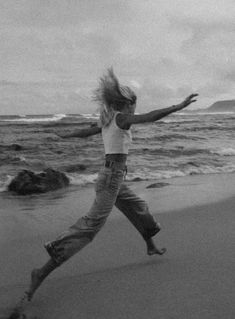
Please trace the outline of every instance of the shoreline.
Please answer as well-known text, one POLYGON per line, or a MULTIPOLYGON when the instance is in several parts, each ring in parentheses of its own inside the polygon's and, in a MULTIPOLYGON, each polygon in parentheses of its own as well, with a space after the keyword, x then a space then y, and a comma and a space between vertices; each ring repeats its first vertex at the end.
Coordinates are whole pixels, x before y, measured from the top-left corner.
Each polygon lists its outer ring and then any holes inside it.
MULTIPOLYGON (((212 174, 192 175, 167 179, 163 179, 142 181, 126 181, 127 185, 141 197, 147 201, 156 201, 157 205, 157 213, 163 213, 168 211, 181 209, 201 204, 217 202, 230 197, 234 195, 235 177, 235 172, 230 173, 220 173, 212 174), (151 184, 159 184, 159 187, 147 188, 151 184), (167 184, 162 186, 160 184, 167 184)), ((24 196, 13 194, 6 192, 0 193, 0 197, 3 205, 0 209, 0 216, 4 209, 12 206, 13 212, 20 211, 33 211, 38 209, 49 212, 54 210, 54 207, 58 205, 60 209, 65 208, 69 205, 71 212, 79 207, 82 216, 90 207, 91 201, 95 198, 94 188, 94 184, 89 184, 85 186, 77 186, 71 185, 66 188, 64 188, 46 193, 29 195, 24 196)), ((117 217, 115 206, 109 218, 117 217)), ((80 216, 76 210, 77 216, 80 216)))
MULTIPOLYGON (((54 272, 39 289, 27 310, 27 319, 36 317, 40 319, 85 318, 119 319, 123 318, 178 319, 212 319, 231 318, 235 316, 233 279, 234 275, 233 265, 235 216, 234 212, 235 202, 234 190, 235 182, 235 174, 218 175, 195 176, 173 179, 168 187, 145 189, 150 182, 137 182, 131 186, 140 196, 146 199, 153 214, 162 225, 162 230, 154 239, 158 246, 167 247, 167 255, 150 257, 146 255, 145 245, 141 237, 123 215, 114 210, 110 217, 93 242, 54 272)), ((57 191, 41 197, 19 198, 12 200, 5 198, 4 204, 0 210, 1 226, 1 248, 2 264, 0 276, 0 318, 7 315, 27 287, 31 270, 45 262, 48 257, 43 247, 43 243, 53 238, 72 224, 78 217, 78 209, 84 212, 90 205, 90 199, 94 193, 93 186, 89 188, 67 192, 57 191)))

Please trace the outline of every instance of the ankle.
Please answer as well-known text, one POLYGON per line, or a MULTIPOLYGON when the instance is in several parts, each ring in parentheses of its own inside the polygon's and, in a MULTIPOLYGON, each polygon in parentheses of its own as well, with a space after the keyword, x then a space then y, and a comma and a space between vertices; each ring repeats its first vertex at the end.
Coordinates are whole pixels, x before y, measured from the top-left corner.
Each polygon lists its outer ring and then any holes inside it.
POLYGON ((42 277, 42 273, 43 273, 41 269, 35 269, 37 268, 33 269, 31 274, 33 275, 31 276, 37 276, 35 277, 41 278, 42 277))
POLYGON ((145 240, 147 247, 153 247, 154 245, 153 239, 151 238, 145 240))

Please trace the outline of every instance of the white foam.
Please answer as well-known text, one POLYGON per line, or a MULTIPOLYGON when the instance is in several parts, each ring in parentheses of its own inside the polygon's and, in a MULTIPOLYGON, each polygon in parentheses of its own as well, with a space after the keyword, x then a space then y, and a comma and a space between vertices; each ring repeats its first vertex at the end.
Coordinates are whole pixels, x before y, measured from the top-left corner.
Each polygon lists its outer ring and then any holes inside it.
POLYGON ((200 175, 211 174, 226 173, 230 173, 235 172, 235 164, 228 164, 222 167, 212 167, 208 165, 206 165, 198 167, 190 166, 186 168, 181 170, 179 169, 173 170, 155 171, 151 171, 147 169, 142 170, 134 172, 135 173, 128 172, 126 179, 130 181, 134 180, 135 178, 139 178, 142 180, 149 180, 168 179, 176 177, 182 177, 190 175, 200 175))
POLYGON ((220 115, 233 114, 235 115, 235 112, 230 111, 210 112, 202 111, 198 110, 199 111, 195 110, 191 112, 190 111, 188 112, 179 112, 174 114, 175 116, 179 116, 184 115, 189 116, 206 115, 218 115, 216 114, 220 115))
POLYGON ((8 175, 2 180, 0 180, 0 192, 8 191, 7 190, 8 186, 13 179, 15 177, 8 175))
POLYGON ((42 122, 46 122, 57 121, 61 120, 61 119, 66 117, 66 114, 55 114, 52 116, 48 115, 48 117, 36 117, 29 118, 25 117, 14 119, 7 119, 1 121, 10 122, 18 122, 29 123, 42 122))
POLYGON ((181 118, 183 119, 175 118, 176 119, 172 118, 165 118, 167 119, 163 119, 159 120, 159 122, 168 123, 175 123, 190 122, 195 122, 196 119, 194 118, 181 118))
POLYGON ((69 179, 71 184, 74 185, 85 185, 90 183, 94 183, 97 178, 97 173, 95 174, 70 174, 66 173, 69 179))
POLYGON ((211 153, 224 156, 235 156, 235 149, 233 148, 223 148, 219 149, 211 150, 211 153))
POLYGON ((94 113, 92 114, 83 114, 81 115, 87 119, 98 119, 99 118, 99 114, 94 113))
POLYGON ((140 178, 142 180, 150 180, 167 179, 175 177, 182 177, 188 175, 182 171, 178 170, 170 171, 164 170, 166 171, 149 171, 145 170, 143 171, 139 171, 132 173, 131 172, 127 174, 126 179, 130 181, 136 179, 136 178, 140 178))
POLYGON ((194 114, 197 115, 199 114, 200 115, 227 115, 231 114, 235 115, 235 112, 229 111, 225 112, 198 112, 194 114))

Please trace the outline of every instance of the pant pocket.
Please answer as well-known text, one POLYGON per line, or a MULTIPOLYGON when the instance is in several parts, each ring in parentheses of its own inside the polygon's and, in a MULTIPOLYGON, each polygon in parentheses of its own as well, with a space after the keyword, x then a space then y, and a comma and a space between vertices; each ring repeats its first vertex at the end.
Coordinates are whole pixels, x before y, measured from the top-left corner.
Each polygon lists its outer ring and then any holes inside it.
POLYGON ((101 191, 104 187, 106 182, 106 175, 104 173, 100 173, 99 172, 98 177, 95 184, 95 191, 97 192, 101 191))
POLYGON ((118 190, 123 180, 124 176, 124 173, 121 169, 120 171, 119 170, 117 171, 100 172, 98 175, 98 177, 95 186, 95 190, 96 192, 100 192, 104 190, 113 191, 111 192, 118 191, 118 190))
POLYGON ((113 172, 111 176, 107 180, 107 186, 109 190, 113 191, 117 191, 119 190, 124 178, 124 172, 122 171, 115 171, 117 172, 113 172))
POLYGON ((108 172, 100 172, 98 175, 98 176, 95 186, 95 190, 96 192, 100 192, 104 190, 108 189, 111 182, 112 176, 111 171, 110 173, 108 172))

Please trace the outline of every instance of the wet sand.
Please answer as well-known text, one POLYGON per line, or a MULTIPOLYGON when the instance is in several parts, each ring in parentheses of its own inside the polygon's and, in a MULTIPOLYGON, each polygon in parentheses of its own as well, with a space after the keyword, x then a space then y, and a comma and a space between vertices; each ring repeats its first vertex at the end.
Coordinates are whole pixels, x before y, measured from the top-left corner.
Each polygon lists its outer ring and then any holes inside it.
MULTIPOLYGON (((150 182, 135 183, 131 187, 148 201, 150 209, 162 226, 162 231, 154 238, 159 247, 167 247, 167 253, 163 256, 147 257, 144 241, 129 222, 115 209, 103 229, 92 243, 53 273, 38 290, 26 311, 27 318, 63 319, 84 318, 105 318, 192 319, 231 319, 235 318, 234 260, 235 224, 235 174, 220 175, 194 176, 165 181, 171 184, 162 188, 145 189, 150 182)), ((89 208, 94 189, 89 188, 65 193, 61 191, 40 197, 19 198, 6 196, 1 199, 2 205, 0 210, 1 226, 0 318, 6 318, 27 287, 31 269, 40 265, 47 260, 47 255, 43 247, 44 242, 53 238, 73 223, 77 217, 89 208)))

